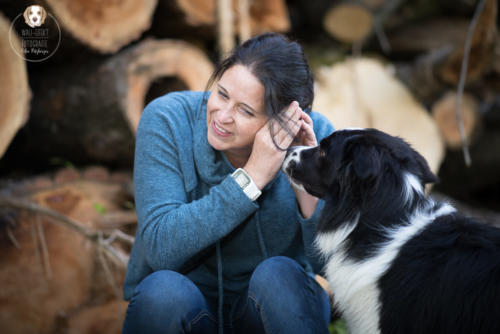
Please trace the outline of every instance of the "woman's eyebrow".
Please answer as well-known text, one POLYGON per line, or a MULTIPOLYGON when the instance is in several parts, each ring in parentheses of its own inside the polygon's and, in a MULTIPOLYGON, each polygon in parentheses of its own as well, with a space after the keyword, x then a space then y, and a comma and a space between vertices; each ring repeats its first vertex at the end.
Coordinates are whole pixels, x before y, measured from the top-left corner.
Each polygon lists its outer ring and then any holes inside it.
MULTIPOLYGON (((243 102, 238 102, 247 108, 251 110, 248 111, 250 111, 257 114, 257 113, 254 108, 253 108, 249 105, 243 102)), ((219 83, 217 83, 217 85, 225 94, 229 95, 228 91, 219 83)))

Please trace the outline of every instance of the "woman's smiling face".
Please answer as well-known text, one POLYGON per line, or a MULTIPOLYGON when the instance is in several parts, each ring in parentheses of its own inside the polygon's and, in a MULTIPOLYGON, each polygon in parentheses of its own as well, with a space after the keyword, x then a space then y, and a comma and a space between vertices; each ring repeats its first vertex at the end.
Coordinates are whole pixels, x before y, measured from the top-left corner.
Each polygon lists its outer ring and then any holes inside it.
POLYGON ((213 88, 207 103, 207 115, 208 141, 214 149, 224 151, 229 161, 234 165, 244 163, 250 155, 257 131, 265 125, 268 119, 264 109, 264 86, 245 66, 238 64, 227 69, 213 88))

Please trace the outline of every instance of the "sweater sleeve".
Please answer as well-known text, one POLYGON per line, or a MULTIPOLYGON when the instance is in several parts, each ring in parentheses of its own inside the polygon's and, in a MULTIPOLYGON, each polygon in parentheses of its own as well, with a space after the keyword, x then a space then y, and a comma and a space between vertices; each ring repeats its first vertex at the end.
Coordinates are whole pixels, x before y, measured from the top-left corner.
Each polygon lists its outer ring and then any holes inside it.
MULTIPOLYGON (((176 145, 172 131, 177 131, 167 115, 152 103, 144 111, 137 131, 134 170, 135 199, 138 218, 138 229, 135 236, 141 241, 143 255, 148 265, 154 270, 168 269, 178 270, 195 255, 226 235, 255 211, 259 207, 247 197, 229 174, 220 184, 211 187, 208 194, 197 200, 189 202, 185 186, 185 180, 179 159, 180 154, 186 154, 176 145)), ((176 114, 183 111, 175 110, 176 114)))

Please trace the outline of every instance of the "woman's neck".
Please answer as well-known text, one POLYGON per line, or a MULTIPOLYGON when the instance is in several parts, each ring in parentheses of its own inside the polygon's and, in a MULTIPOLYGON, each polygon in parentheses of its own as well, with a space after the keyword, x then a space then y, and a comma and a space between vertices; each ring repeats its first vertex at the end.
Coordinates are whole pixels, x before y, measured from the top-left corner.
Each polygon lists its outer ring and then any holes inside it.
POLYGON ((241 153, 226 151, 222 152, 225 154, 226 158, 229 162, 235 169, 239 168, 243 168, 246 164, 249 158, 250 154, 245 153, 241 153))

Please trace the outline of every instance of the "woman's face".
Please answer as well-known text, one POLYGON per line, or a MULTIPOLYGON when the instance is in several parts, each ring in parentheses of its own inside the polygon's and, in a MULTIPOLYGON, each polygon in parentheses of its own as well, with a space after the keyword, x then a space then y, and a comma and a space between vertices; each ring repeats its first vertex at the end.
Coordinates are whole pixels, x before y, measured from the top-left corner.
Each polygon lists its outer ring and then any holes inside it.
POLYGON ((247 159, 251 152, 255 135, 260 128, 265 125, 267 121, 267 117, 264 110, 264 87, 256 77, 244 66, 239 64, 233 66, 226 70, 220 79, 213 88, 207 103, 207 114, 208 140, 211 146, 217 150, 224 151, 229 160, 234 159, 247 159))

